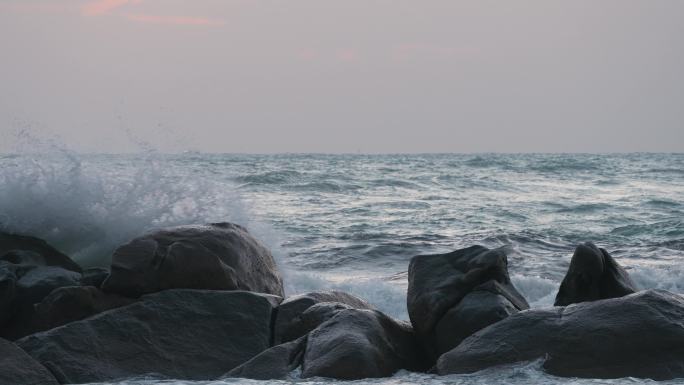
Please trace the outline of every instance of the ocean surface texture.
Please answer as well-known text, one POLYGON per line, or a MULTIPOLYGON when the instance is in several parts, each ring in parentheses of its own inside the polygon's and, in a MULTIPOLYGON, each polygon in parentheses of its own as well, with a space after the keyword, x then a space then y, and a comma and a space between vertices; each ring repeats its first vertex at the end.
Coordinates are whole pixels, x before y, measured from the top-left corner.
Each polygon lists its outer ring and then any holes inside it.
MULTIPOLYGON (((405 297, 408 262, 413 255, 450 251, 475 244, 510 247, 509 266, 515 285, 534 307, 550 306, 577 243, 591 241, 611 252, 641 288, 661 288, 684 294, 684 154, 559 155, 210 155, 195 153, 176 155, 81 155, 61 152, 37 155, 0 155, 0 228, 43 237, 84 265, 107 265, 114 247, 149 229, 160 226, 230 220, 243 225, 271 247, 284 274, 288 293, 332 288, 354 292, 392 316, 407 319, 405 297)), ((491 369, 476 374, 444 377, 402 372, 391 378, 348 382, 355 384, 528 384, 533 383, 592 384, 645 383, 635 379, 603 380, 554 378, 542 372, 538 361, 522 365, 491 369)), ((162 381, 151 378, 126 379, 114 384, 279 384, 283 383, 328 384, 329 380, 300 380, 294 372, 290 381, 256 381, 236 380, 208 382, 162 381)))

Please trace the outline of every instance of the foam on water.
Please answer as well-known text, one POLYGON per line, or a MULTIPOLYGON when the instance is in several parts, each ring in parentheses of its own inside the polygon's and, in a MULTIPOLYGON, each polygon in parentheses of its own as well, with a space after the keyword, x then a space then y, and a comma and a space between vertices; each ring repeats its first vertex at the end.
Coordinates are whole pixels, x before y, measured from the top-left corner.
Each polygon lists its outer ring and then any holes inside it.
POLYGON ((394 376, 388 378, 370 379, 351 381, 344 381, 321 378, 301 379, 294 372, 288 380, 262 381, 234 378, 215 381, 191 381, 161 380, 150 378, 139 378, 107 383, 100 383, 100 385, 238 385, 323 385, 334 384, 357 385, 493 385, 497 384, 518 385, 541 384, 590 385, 635 384, 656 384, 667 385, 682 384, 680 380, 668 381, 656 381, 632 378, 608 379, 559 378, 543 373, 541 360, 519 364, 489 369, 470 374, 440 376, 402 371, 397 372, 394 376))

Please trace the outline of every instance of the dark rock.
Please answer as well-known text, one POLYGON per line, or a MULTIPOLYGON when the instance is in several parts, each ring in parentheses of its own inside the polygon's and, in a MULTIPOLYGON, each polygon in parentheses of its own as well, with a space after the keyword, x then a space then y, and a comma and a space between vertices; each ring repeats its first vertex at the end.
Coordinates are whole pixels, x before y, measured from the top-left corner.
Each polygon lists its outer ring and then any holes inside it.
POLYGON ((14 264, 19 264, 35 266, 46 266, 45 259, 42 255, 36 252, 28 250, 11 250, 0 256, 0 261, 2 261, 14 264))
POLYGON ((283 292, 282 281, 271 253, 242 227, 231 223, 219 223, 206 225, 172 227, 151 232, 115 250, 110 274, 102 286, 103 290, 133 297, 166 289, 181 288, 225 290, 242 290, 272 294, 282 296, 283 292))
MULTIPOLYGON (((313 305, 324 302, 334 302, 344 304, 356 309, 373 309, 373 307, 365 301, 351 294, 338 291, 322 291, 318 292, 311 292, 293 296, 288 298, 279 306, 274 329, 275 341, 275 345, 294 340, 304 335, 314 328, 318 326, 311 317, 304 323, 301 318, 302 314, 313 305)), ((320 318, 324 321, 328 320, 320 318)))
POLYGON ((472 335, 455 348, 439 358, 435 370, 440 374, 468 373, 499 365, 546 358, 543 366, 550 374, 569 377, 604 378, 636 377, 662 380, 684 377, 684 297, 664 291, 648 290, 623 297, 576 304, 565 307, 529 310, 515 314, 472 335))
POLYGON ((296 340, 272 347, 266 350, 240 366, 230 371, 225 377, 234 377, 261 380, 267 380, 284 379, 291 372, 301 365, 304 352, 306 345, 307 337, 305 336, 296 340))
POLYGON ((520 311, 508 298, 502 285, 492 280, 475 288, 468 294, 454 307, 447 311, 437 324, 434 333, 437 337, 434 341, 437 352, 442 353, 448 351, 459 344, 463 340, 481 329, 520 311))
POLYGON ((82 277, 80 281, 80 286, 93 286, 99 288, 102 284, 109 274, 109 269, 105 268, 96 267, 94 268, 83 269, 82 277))
POLYGON ((105 293, 95 287, 89 286, 73 286, 69 287, 62 287, 54 290, 38 304, 35 306, 35 310, 32 321, 32 330, 27 334, 32 334, 39 331, 47 330, 75 321, 83 319, 108 310, 128 305, 136 301, 136 300, 114 294, 105 293))
POLYGON ((69 323, 60 327, 23 338, 16 343, 34 358, 48 367, 61 383, 101 382, 124 377, 138 376, 151 373, 175 379, 204 380, 214 379, 252 358, 269 347, 271 318, 280 298, 269 295, 239 291, 167 290, 157 293, 143 296, 139 302, 99 314, 87 319, 69 323))
POLYGON ((55 266, 77 272, 81 272, 81 268, 71 259, 51 246, 43 240, 35 237, 0 232, 0 260, 5 260, 17 264, 28 264, 44 266, 55 266))
POLYGON ((470 334, 517 311, 529 308, 527 302, 511 283, 507 267, 507 258, 504 247, 491 250, 481 246, 473 246, 446 254, 422 255, 412 258, 409 266, 408 277, 407 307, 413 327, 434 359, 444 352, 454 347, 470 334), (470 295, 474 296, 462 303, 470 295))
POLYGON ((34 331, 33 320, 35 310, 34 305, 42 300, 54 290, 61 287, 78 285, 81 275, 79 273, 59 267, 51 266, 33 266, 17 265, 12 267, 18 279, 16 281, 16 291, 12 305, 10 318, 5 327, 0 330, 0 335, 4 338, 12 340, 28 335, 34 331))
POLYGON ((0 339, 0 385, 57 385, 58 383, 52 374, 43 366, 32 358, 21 349, 14 344, 8 341, 0 339))
POLYGON ((304 311, 298 318, 298 322, 292 325, 287 331, 285 340, 289 341, 296 337, 297 338, 304 336, 328 320, 332 318, 340 312, 349 309, 354 309, 351 306, 337 302, 322 302, 312 306, 304 311))
POLYGON ((424 354, 409 324, 393 319, 376 310, 349 309, 342 311, 310 333, 308 337, 302 365, 302 377, 324 377, 348 380, 390 376, 400 369, 415 371, 421 371, 427 368, 424 354))
POLYGON ((34 304, 39 302, 55 289, 61 287, 78 285, 81 277, 79 273, 71 271, 59 267, 39 266, 31 269, 21 276, 17 282, 17 299, 22 303, 34 304))
POLYGON ((16 294, 16 274, 14 273, 14 269, 8 268, 4 265, 0 265, 0 327, 9 320, 13 312, 12 309, 16 294))
POLYGON ((574 303, 620 297, 636 292, 637 288, 631 280, 628 274, 605 249, 596 247, 593 243, 588 242, 578 246, 573 254, 568 271, 562 282, 555 300, 554 306, 564 306, 574 303))

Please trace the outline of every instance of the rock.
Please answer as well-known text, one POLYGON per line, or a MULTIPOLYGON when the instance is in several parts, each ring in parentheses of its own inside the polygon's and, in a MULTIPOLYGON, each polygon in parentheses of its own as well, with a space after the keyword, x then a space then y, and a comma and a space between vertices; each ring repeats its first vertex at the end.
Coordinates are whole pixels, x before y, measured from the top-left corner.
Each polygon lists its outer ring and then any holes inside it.
POLYGON ((622 297, 588 302, 562 307, 529 310, 517 313, 472 335, 455 348, 439 358, 436 367, 437 374, 468 373, 499 365, 546 358, 543 368, 552 375, 571 377, 600 378, 636 377, 663 380, 684 377, 684 297, 664 291, 648 290, 622 297))
POLYGON ((94 268, 83 269, 82 277, 80 281, 80 286, 93 286, 99 288, 102 284, 109 274, 109 269, 105 268, 96 267, 94 268))
POLYGON ((234 377, 261 380, 267 380, 286 379, 287 375, 301 365, 303 354, 306 346, 307 336, 303 336, 296 340, 272 347, 266 350, 240 366, 230 371, 224 378, 229 377, 234 377))
POLYGON ((415 371, 424 371, 427 367, 424 354, 409 324, 393 319, 376 310, 349 309, 339 312, 336 316, 322 324, 308 335, 302 366, 302 378, 321 377, 349 380, 390 376, 400 369, 415 371))
POLYGON ((322 302, 312 306, 304 311, 298 318, 298 322, 288 329, 285 340, 290 341, 292 336, 298 338, 306 335, 313 330, 342 311, 349 309, 353 309, 351 306, 337 302, 322 302))
POLYGON ((555 300, 554 306, 564 306, 574 303, 620 297, 636 292, 637 288, 631 280, 628 274, 605 249, 596 247, 593 243, 587 242, 578 246, 573 254, 568 271, 562 282, 555 300))
POLYGON ((182 226, 154 231, 133 240, 115 250, 111 267, 111 273, 102 285, 103 290, 133 297, 166 289, 181 288, 223 290, 243 290, 277 295, 282 297, 283 293, 282 281, 271 253, 242 227, 231 223, 217 223, 208 225, 182 226))
POLYGON ((39 266, 31 269, 20 277, 17 283, 17 298, 21 303, 34 304, 39 302, 55 289, 61 287, 78 285, 81 277, 81 274, 58 267, 44 266, 39 266))
POLYGON ((58 383, 52 374, 43 366, 32 358, 21 349, 14 344, 1 338, 0 340, 0 385, 58 385, 58 383))
POLYGON ((513 314, 517 313, 520 309, 509 300, 502 285, 495 281, 491 280, 475 288, 460 301, 456 306, 449 309, 436 325, 434 334, 437 338, 433 342, 439 354, 450 350, 466 338, 476 332, 513 314))
POLYGON ((75 321, 83 319, 108 310, 128 305, 137 300, 113 294, 105 293, 95 287, 89 286, 72 286, 70 287, 62 287, 54 290, 38 304, 35 306, 35 310, 31 324, 33 328, 26 334, 32 334, 39 331, 47 330, 75 321))
MULTIPOLYGON (((365 301, 351 294, 338 291, 319 291, 296 295, 288 298, 279 306, 274 329, 275 341, 275 345, 294 340, 304 335, 321 323, 316 324, 312 323, 313 318, 309 318, 306 322, 302 321, 301 317, 304 312, 315 304, 325 302, 334 302, 344 304, 352 308, 363 309, 373 309, 373 307, 365 301)), ((324 321, 328 320, 320 318, 324 321)))
POLYGON ((28 264, 44 266, 55 266, 77 272, 81 272, 81 268, 73 261, 69 257, 55 249, 43 240, 35 237, 0 232, 0 260, 5 260, 17 264, 28 264))
POLYGON ((0 333, 1 337, 13 340, 34 332, 34 327, 32 323, 35 310, 34 305, 42 300, 54 290, 61 287, 78 285, 81 275, 79 273, 59 267, 51 266, 33 266, 18 265, 12 266, 18 279, 16 281, 16 291, 12 305, 10 319, 0 333))
POLYGON ((7 268, 3 265, 0 265, 0 327, 9 320, 13 312, 12 309, 16 294, 16 276, 13 269, 7 268))
POLYGON ((119 378, 155 373, 170 378, 182 380, 206 380, 215 379, 267 349, 271 338, 271 319, 280 298, 274 296, 241 291, 168 290, 142 297, 140 301, 47 331, 31 335, 18 341, 18 345, 34 358, 48 367, 61 383, 83 383, 108 381, 119 378))
POLYGON ((511 283, 507 268, 507 258, 504 247, 491 250, 481 246, 474 246, 445 254, 422 255, 412 258, 408 269, 408 279, 407 306, 412 325, 434 360, 442 353, 454 347, 471 333, 503 318, 512 313, 529 308, 528 303, 511 283))

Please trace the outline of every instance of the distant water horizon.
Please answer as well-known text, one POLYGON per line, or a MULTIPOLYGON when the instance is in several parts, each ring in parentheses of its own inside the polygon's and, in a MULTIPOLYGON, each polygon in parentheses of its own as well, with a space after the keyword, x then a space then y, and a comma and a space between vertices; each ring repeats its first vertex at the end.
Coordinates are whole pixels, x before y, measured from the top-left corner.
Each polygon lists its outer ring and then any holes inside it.
MULTIPOLYGON (((407 320, 406 305, 407 267, 411 256, 443 252, 478 244, 488 247, 507 247, 512 281, 533 307, 551 306, 576 244, 591 241, 606 249, 624 266, 640 289, 657 288, 684 294, 684 153, 541 154, 537 153, 335 154, 298 153, 262 154, 214 154, 199 152, 164 154, 155 151, 129 154, 81 154, 65 151, 0 155, 0 230, 40 236, 85 266, 108 266, 113 248, 153 228, 186 224, 229 221, 243 225, 271 248, 285 279, 287 294, 324 289, 340 289, 359 295, 393 317, 407 320)), ((438 376, 401 372, 392 378, 357 381, 353 384, 419 384, 512 383, 608 384, 644 382, 630 379, 604 380, 555 378, 542 372, 540 363, 532 362, 464 376, 438 376)), ((152 377, 121 380, 112 384, 236 384, 331 383, 327 380, 300 380, 294 372, 290 381, 163 381, 152 377)))

